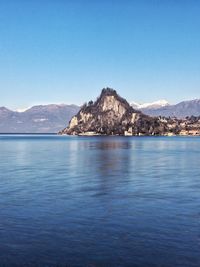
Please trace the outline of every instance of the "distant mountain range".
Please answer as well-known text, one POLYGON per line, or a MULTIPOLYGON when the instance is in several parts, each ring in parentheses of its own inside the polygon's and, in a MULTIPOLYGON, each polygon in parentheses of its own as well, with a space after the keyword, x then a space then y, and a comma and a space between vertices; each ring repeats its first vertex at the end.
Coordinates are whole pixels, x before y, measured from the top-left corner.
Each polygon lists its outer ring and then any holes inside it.
POLYGON ((61 104, 63 105, 50 104, 52 105, 42 105, 34 106, 28 109, 23 112, 12 111, 4 107, 0 107, 0 133, 57 133, 60 129, 64 128, 66 124, 71 118, 73 116, 77 113, 80 108, 75 105, 67 105, 61 104))
MULTIPOLYGON (((63 104, 59 105, 55 104, 48 105, 40 105, 34 106, 26 110, 22 111, 14 111, 10 110, 5 107, 0 107, 0 133, 56 133, 65 127, 72 117, 79 111, 80 107, 76 105, 67 105, 63 104)), ((150 103, 140 104, 131 101, 131 106, 135 109, 139 110, 148 115, 155 116, 161 116, 183 118, 187 116, 200 116, 200 98, 195 100, 185 101, 179 103, 175 105, 171 105, 165 100, 161 100, 150 103)))
POLYGON ((137 105, 136 103, 132 103, 132 107, 139 110, 148 115, 155 116, 175 117, 180 118, 184 118, 188 116, 199 116, 200 114, 200 99, 194 99, 196 100, 184 101, 174 105, 170 105, 167 101, 163 100, 141 105, 137 105))

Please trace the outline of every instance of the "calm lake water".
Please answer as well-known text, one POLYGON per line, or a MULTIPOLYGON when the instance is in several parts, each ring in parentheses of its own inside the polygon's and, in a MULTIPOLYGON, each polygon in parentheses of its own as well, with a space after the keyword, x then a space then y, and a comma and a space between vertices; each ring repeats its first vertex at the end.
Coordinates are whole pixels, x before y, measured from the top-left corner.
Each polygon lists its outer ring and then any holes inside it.
POLYGON ((200 267, 200 138, 196 137, 87 137, 12 135, 0 135, 0 266, 77 266, 100 267, 119 267, 128 266, 149 267, 154 266, 161 267, 200 267))

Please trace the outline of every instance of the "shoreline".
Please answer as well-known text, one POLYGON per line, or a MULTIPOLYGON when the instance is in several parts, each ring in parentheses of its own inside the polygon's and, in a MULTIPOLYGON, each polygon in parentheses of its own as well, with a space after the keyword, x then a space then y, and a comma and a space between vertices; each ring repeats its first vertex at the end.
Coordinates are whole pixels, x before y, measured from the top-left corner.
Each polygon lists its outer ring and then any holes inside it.
POLYGON ((0 133, 0 136, 6 135, 17 136, 23 135, 32 136, 52 136, 60 136, 77 137, 130 137, 128 138, 133 137, 200 137, 200 135, 121 135, 115 134, 115 135, 97 134, 69 134, 51 133, 0 133))

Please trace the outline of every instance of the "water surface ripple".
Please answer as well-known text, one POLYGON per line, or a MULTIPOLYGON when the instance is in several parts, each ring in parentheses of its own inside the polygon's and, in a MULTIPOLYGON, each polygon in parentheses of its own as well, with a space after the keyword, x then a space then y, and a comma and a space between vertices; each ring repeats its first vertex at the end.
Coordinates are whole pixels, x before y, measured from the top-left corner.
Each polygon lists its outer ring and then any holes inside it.
POLYGON ((200 267, 200 138, 196 137, 79 137, 33 135, 0 135, 0 266, 8 267, 13 266, 55 266, 122 267, 127 266, 150 267, 200 267))

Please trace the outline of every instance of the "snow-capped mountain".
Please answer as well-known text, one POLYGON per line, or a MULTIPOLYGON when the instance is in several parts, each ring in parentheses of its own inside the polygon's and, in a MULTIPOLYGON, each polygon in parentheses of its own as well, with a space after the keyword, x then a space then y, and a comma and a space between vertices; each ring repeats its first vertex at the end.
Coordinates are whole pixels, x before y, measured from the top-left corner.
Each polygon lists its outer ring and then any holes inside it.
POLYGON ((160 107, 156 109, 149 108, 141 109, 142 112, 152 116, 160 116, 171 117, 184 118, 188 116, 200 116, 200 99, 194 99, 196 100, 183 101, 177 104, 173 105, 169 105, 160 107))
POLYGON ((166 100, 160 100, 150 103, 140 104, 133 102, 131 103, 132 107, 139 110, 148 115, 153 116, 162 116, 171 117, 184 118, 188 116, 200 116, 200 99, 195 99, 193 100, 183 101, 174 105, 170 105, 166 100))
POLYGON ((131 102, 132 107, 136 109, 157 109, 162 107, 169 106, 169 105, 168 101, 164 100, 158 100, 158 101, 147 103, 140 104, 135 102, 131 102))

